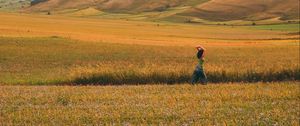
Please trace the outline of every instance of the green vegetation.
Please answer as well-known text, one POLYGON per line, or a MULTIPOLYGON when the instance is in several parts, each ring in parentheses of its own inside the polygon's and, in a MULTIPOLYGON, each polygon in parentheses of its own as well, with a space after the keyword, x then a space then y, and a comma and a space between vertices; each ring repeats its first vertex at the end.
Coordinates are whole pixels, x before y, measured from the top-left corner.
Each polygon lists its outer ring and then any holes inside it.
MULTIPOLYGON (((194 56, 195 52, 194 47, 186 46, 162 46, 140 45, 117 44, 98 42, 84 42, 64 39, 53 36, 49 38, 0 38, 0 84, 57 84, 61 83, 86 84, 133 84, 166 83, 171 84, 189 82, 192 73, 197 62, 194 56)), ((241 82, 272 81, 295 80, 300 80, 299 77, 300 70, 298 64, 299 57, 298 42, 283 42, 241 43, 241 45, 231 46, 213 43, 204 44, 208 49, 207 57, 205 67, 210 82, 241 82)))
POLYGON ((272 30, 279 31, 283 31, 287 32, 285 31, 292 32, 300 32, 300 24, 298 23, 296 24, 284 24, 268 25, 258 25, 253 27, 253 28, 263 30, 272 30))
POLYGON ((206 125, 299 125, 300 97, 300 86, 295 82, 284 82, 286 83, 232 84, 208 85, 204 86, 200 85, 195 86, 184 84, 184 85, 122 86, 2 86, 0 89, 0 124, 3 125, 130 125, 128 124, 137 125, 206 125))
POLYGON ((30 4, 30 0, 0 0, 0 11, 16 11, 22 8, 28 7, 30 4))
POLYGON ((183 5, 196 6, 209 1, 210 0, 188 0, 184 2, 183 5))

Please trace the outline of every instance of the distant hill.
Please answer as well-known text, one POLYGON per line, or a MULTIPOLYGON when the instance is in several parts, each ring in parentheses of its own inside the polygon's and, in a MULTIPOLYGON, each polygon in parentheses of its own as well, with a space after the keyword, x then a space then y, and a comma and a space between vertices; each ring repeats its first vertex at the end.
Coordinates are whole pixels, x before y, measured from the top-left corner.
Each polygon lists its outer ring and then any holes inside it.
POLYGON ((131 14, 130 18, 139 19, 163 20, 170 21, 177 21, 186 22, 190 20, 193 21, 217 21, 215 22, 238 20, 254 21, 272 19, 285 21, 286 20, 299 20, 299 0, 30 0, 19 0, 0 0, 0 7, 5 5, 6 8, 18 8, 24 12, 31 13, 39 12, 58 11, 66 13, 71 13, 75 15, 93 16, 97 15, 114 14, 131 14))
POLYGON ((207 0, 48 0, 44 2, 31 7, 27 10, 34 11, 47 11, 54 10, 69 9, 73 9, 75 8, 80 9, 84 8, 91 7, 91 6, 97 9, 102 10, 109 12, 116 12, 121 13, 119 12, 128 13, 146 12, 155 11, 163 11, 169 8, 175 7, 178 6, 186 6, 197 5, 204 2, 209 1, 207 0))
POLYGON ((283 20, 294 19, 299 19, 299 0, 212 0, 208 2, 189 9, 189 10, 185 11, 182 15, 186 15, 198 17, 204 19, 216 21, 239 20, 260 20, 274 18, 278 17, 283 20))
POLYGON ((32 0, 0 0, 0 11, 14 11, 24 8, 28 7, 30 5, 30 1, 32 0))

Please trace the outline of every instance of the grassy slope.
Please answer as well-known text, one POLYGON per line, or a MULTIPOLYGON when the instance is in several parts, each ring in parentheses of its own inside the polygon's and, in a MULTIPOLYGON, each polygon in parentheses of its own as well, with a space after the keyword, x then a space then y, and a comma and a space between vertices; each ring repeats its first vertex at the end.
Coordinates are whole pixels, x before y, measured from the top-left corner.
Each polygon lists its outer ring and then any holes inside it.
POLYGON ((202 4, 185 12, 183 15, 189 15, 199 17, 202 19, 213 20, 211 21, 242 20, 260 20, 280 17, 280 18, 285 20, 298 19, 299 21, 299 4, 294 4, 300 2, 297 0, 270 0, 266 1, 256 0, 249 1, 237 0, 213 0, 203 4, 202 4))
POLYGON ((106 2, 103 0, 84 0, 86 1, 78 0, 52 0, 30 7, 29 7, 29 1, 21 2, 16 1, 0 0, 0 11, 13 11, 22 10, 25 12, 37 12, 42 14, 46 14, 51 10, 51 14, 80 17, 98 18, 121 19, 152 21, 161 21, 185 23, 190 23, 190 22, 206 24, 224 24, 224 23, 232 25, 252 25, 252 20, 256 20, 256 24, 271 24, 286 23, 286 20, 292 20, 299 21, 299 8, 294 0, 284 1, 263 1, 265 2, 257 1, 246 1, 234 0, 220 1, 214 0, 207 2, 209 0, 141 0, 131 0, 123 1, 113 0, 106 2), (223 20, 230 20, 224 22, 223 20), (25 7, 26 9, 20 9, 25 7), (231 10, 235 10, 232 13, 231 10))
POLYGON ((256 0, 256 1, 227 0, 226 1, 216 0, 149 0, 129 0, 125 1, 111 0, 105 3, 103 0, 89 1, 84 1, 76 0, 78 1, 62 0, 52 0, 26 9, 27 12, 54 11, 55 14, 59 14, 60 11, 67 9, 78 9, 78 11, 85 10, 85 8, 90 7, 101 10, 99 13, 94 13, 81 15, 70 13, 67 16, 83 16, 87 17, 110 18, 124 18, 132 20, 162 21, 174 22, 178 22, 182 23, 187 22, 194 22, 198 23, 211 24, 211 21, 218 21, 212 24, 222 23, 229 23, 224 21, 235 21, 229 24, 252 24, 247 22, 255 20, 259 24, 266 24, 283 23, 287 20, 294 20, 299 21, 299 4, 293 4, 299 2, 296 0, 290 0, 286 1, 282 0, 278 1, 273 0, 265 1, 256 0), (245 19, 247 23, 243 23, 245 19), (103 10, 107 13, 102 13, 103 10), (55 11, 59 10, 58 13, 55 11))
MULTIPOLYGON (((98 18, 124 18, 132 20, 137 20, 158 21, 177 14, 182 12, 191 7, 205 2, 208 0, 149 0, 130 0, 124 1, 112 0, 108 2, 103 2, 103 0, 91 1, 80 1, 58 0, 52 0, 26 9, 24 8, 25 12, 46 12, 50 11, 54 14, 64 14, 70 16, 74 16, 98 18), (99 10, 99 13, 93 13, 96 11, 88 12, 87 7, 99 10), (71 11, 70 13, 64 10, 76 9, 77 12, 71 11), (80 14, 81 10, 88 13, 80 14)), ((172 22, 174 20, 167 20, 172 22)))
POLYGON ((184 6, 195 6, 204 2, 209 1, 207 0, 123 0, 125 1, 117 0, 107 0, 109 1, 101 0, 88 0, 84 1, 78 0, 51 0, 31 7, 27 9, 30 11, 45 11, 58 10, 74 8, 84 8, 89 6, 90 7, 94 7, 101 10, 105 10, 109 12, 127 12, 132 13, 148 11, 163 11, 171 7, 184 6))
POLYGON ((256 40, 283 39, 294 38, 298 36, 294 36, 286 35, 291 31, 263 31, 240 27, 222 26, 191 25, 167 23, 145 22, 118 20, 73 18, 61 16, 26 15, 12 14, 0 13, 2 20, 0 24, 0 32, 1 36, 27 37, 38 36, 59 36, 67 38, 83 40, 84 41, 98 41, 118 43, 127 43, 155 45, 193 45, 200 41, 211 42, 215 42, 219 40, 225 41, 234 40, 242 40, 249 41, 256 40))
POLYGON ((270 30, 285 31, 296 32, 300 32, 300 24, 279 24, 275 25, 261 25, 253 27, 252 28, 264 30, 270 30))
POLYGON ((30 4, 30 0, 0 0, 0 11, 16 11, 29 6, 30 4))
POLYGON ((299 125, 299 96, 300 86, 295 82, 285 82, 287 83, 253 84, 234 84, 199 86, 184 85, 164 86, 166 85, 150 86, 110 86, 100 87, 88 86, 84 87, 52 86, 40 86, 36 87, 30 86, 2 86, 0 89, 0 124, 3 125, 97 125, 110 125, 114 124, 119 125, 125 125, 130 124, 135 125, 142 124, 147 125, 151 124, 180 125, 273 125, 299 125))

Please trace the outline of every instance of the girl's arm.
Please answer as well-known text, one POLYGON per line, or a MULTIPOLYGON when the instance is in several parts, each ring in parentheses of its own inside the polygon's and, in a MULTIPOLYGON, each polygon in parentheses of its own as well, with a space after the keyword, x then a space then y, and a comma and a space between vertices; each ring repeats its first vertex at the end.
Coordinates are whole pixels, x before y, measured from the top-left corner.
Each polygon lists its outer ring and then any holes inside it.
POLYGON ((196 47, 196 48, 198 51, 203 50, 203 53, 201 58, 204 58, 206 51, 206 50, 203 46, 199 45, 197 46, 196 47))
POLYGON ((203 46, 199 45, 197 46, 196 47, 196 48, 198 51, 201 50, 205 51, 206 50, 203 46))

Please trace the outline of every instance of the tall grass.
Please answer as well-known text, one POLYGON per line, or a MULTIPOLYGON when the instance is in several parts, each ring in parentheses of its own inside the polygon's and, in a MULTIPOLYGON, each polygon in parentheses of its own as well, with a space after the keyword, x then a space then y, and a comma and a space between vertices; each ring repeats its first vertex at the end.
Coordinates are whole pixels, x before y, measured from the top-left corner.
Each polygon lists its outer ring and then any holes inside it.
MULTIPOLYGON (((55 37, 56 38, 0 38, 0 83, 5 84, 55 84, 62 83, 85 84, 134 84, 165 83, 169 84, 189 82, 192 73, 197 62, 194 47, 188 46, 161 46, 139 45, 118 44, 74 41, 55 37)), ((268 43, 241 43, 237 42, 229 43, 202 43, 208 50, 206 57, 205 70, 208 76, 209 82, 247 82, 268 81, 299 80, 299 46, 297 42, 275 42, 268 43)))
MULTIPOLYGON (((70 83, 79 85, 86 84, 90 85, 94 84, 99 85, 108 85, 137 84, 171 84, 186 83, 190 83, 192 74, 192 70, 184 68, 174 67, 175 69, 159 66, 148 68, 127 68, 113 69, 113 67, 103 66, 97 66, 99 67, 87 68, 79 68, 75 69, 71 72, 71 76, 70 83)), ((272 69, 262 71, 258 71, 248 70, 243 72, 235 71, 221 70, 219 71, 207 70, 206 74, 208 78, 208 82, 216 83, 233 82, 263 82, 286 81, 295 81, 300 80, 300 68, 294 69, 282 69, 278 70, 272 69)))
POLYGON ((0 125, 159 125, 255 125, 299 125, 299 116, 300 86, 295 82, 283 82, 281 83, 272 83, 268 84, 264 83, 239 83, 220 85, 209 85, 205 86, 197 85, 193 86, 185 84, 168 86, 164 85, 130 86, 1 86, 0 91, 0 125))

